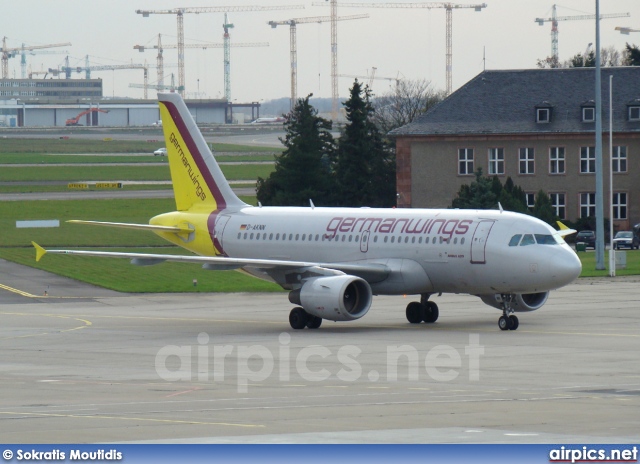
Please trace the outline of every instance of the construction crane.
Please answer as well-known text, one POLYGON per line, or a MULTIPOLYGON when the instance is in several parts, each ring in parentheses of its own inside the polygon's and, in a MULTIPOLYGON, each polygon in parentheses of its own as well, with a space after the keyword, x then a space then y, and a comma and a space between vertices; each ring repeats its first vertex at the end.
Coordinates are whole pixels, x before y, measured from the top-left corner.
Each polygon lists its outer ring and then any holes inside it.
MULTIPOLYGON (((268 23, 272 28, 276 28, 279 25, 290 25, 290 54, 291 76, 291 96, 290 109, 293 110, 297 97, 297 24, 310 23, 319 23, 331 21, 331 16, 319 16, 315 17, 297 18, 278 21, 269 21, 268 23)), ((362 14, 360 15, 355 15, 339 17, 336 19, 340 21, 347 20, 362 19, 370 17, 368 14, 362 14)))
POLYGON ((458 4, 446 2, 439 2, 435 3, 339 3, 344 7, 360 7, 383 8, 412 8, 435 9, 446 9, 446 91, 447 95, 451 93, 452 89, 452 14, 454 9, 467 9, 472 8, 478 12, 487 7, 487 3, 477 4, 458 4))
MULTIPOLYGON (((478 12, 487 7, 486 3, 472 5, 468 5, 451 3, 340 3, 340 6, 347 7, 393 8, 417 8, 436 9, 438 8, 446 10, 446 86, 447 94, 450 94, 452 89, 452 13, 453 9, 472 8, 478 12)), ((332 59, 332 117, 335 119, 337 115, 338 102, 337 61, 337 25, 335 20, 332 20, 332 41, 331 45, 332 59)), ((331 14, 332 18, 337 18, 337 0, 331 0, 331 14)), ((323 6, 327 3, 313 3, 314 6, 323 6)))
MULTIPOLYGON (((73 71, 78 73, 85 72, 85 78, 89 80, 91 71, 119 70, 126 69, 143 69, 144 75, 144 81, 145 85, 148 85, 148 64, 133 64, 135 63, 118 65, 105 65, 89 66, 89 60, 88 55, 85 58, 85 66, 81 66, 73 67, 69 66, 69 57, 65 57, 65 66, 61 67, 60 70, 50 68, 49 72, 57 76, 60 72, 64 72, 66 79, 70 79, 73 71)), ((147 99, 147 93, 145 89, 144 99, 147 99)))
POLYGON ((172 14, 176 15, 177 21, 177 31, 178 43, 177 47, 178 53, 178 87, 182 96, 184 96, 185 77, 184 66, 184 14, 198 14, 202 13, 229 12, 262 11, 274 10, 297 9, 303 9, 305 5, 273 6, 234 6, 202 7, 180 8, 165 10, 136 10, 136 14, 140 14, 144 17, 148 17, 152 14, 172 14))
MULTIPOLYGON (((109 111, 94 107, 93 107, 79 113, 76 117, 67 119, 65 125, 68 126, 80 126, 79 121, 83 116, 93 113, 97 112, 108 113, 109 111)), ((89 124, 89 120, 87 116, 87 125, 93 125, 89 124)))
POLYGON ((133 83, 129 84, 129 88, 143 88, 145 89, 150 88, 159 91, 164 91, 168 90, 175 93, 176 88, 174 75, 172 72, 171 77, 171 85, 166 85, 158 83, 153 85, 137 84, 133 83))
MULTIPOLYGON (((62 50, 50 51, 44 50, 34 51, 36 50, 29 51, 22 49, 21 58, 21 78, 26 80, 27 76, 27 66, 26 57, 27 53, 32 55, 41 54, 68 54, 68 50, 62 50)), ((23 46, 24 48, 24 43, 23 46)))
POLYGON ((396 78, 377 76, 375 75, 377 68, 373 67, 371 73, 365 76, 360 75, 340 74, 337 76, 343 78, 359 79, 363 81, 367 80, 369 88, 372 90, 373 80, 383 80, 392 81, 396 83, 396 88, 399 84, 402 78, 398 77, 396 78))
MULTIPOLYGON (((549 18, 536 18, 535 21, 541 26, 543 26, 545 22, 551 22, 552 26, 551 33, 551 55, 555 63, 559 63, 558 42, 558 21, 581 20, 592 20, 596 18, 596 14, 589 15, 557 16, 557 6, 555 3, 552 7, 552 16, 549 18)), ((600 19, 616 18, 623 17, 629 17, 630 13, 621 13, 619 14, 601 14, 600 19)))
MULTIPOLYGON (((157 82, 157 86, 164 86, 164 74, 163 51, 165 49, 174 49, 179 48, 177 44, 162 45, 160 34, 158 35, 158 44, 151 47, 140 45, 135 45, 133 48, 138 50, 139 52, 143 52, 147 49, 158 49, 157 62, 157 73, 158 77, 157 82)), ((223 43, 201 43, 199 44, 185 44, 183 48, 201 49, 222 48, 226 45, 223 43)), ((269 47, 269 42, 260 42, 258 43, 240 43, 229 45, 232 47, 269 47)), ((178 90, 182 90, 179 87, 178 90)))
POLYGON ((634 29, 627 27, 616 27, 615 30, 620 31, 621 34, 628 35, 632 32, 640 32, 640 29, 634 29))
POLYGON ((2 78, 7 80, 8 76, 8 59, 16 56, 17 53, 25 53, 26 51, 30 51, 40 49, 53 48, 58 47, 71 46, 70 42, 63 43, 29 46, 22 45, 22 47, 16 48, 8 48, 6 42, 7 37, 3 37, 2 48, 2 78))

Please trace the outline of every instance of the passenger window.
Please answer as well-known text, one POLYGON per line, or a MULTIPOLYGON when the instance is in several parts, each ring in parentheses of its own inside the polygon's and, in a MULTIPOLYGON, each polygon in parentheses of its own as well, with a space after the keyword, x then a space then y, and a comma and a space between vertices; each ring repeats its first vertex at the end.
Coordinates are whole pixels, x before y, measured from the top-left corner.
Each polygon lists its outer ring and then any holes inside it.
POLYGON ((519 243, 522 236, 522 234, 515 234, 511 239, 509 243, 509 246, 517 246, 519 243))
POLYGON ((241 239, 241 233, 238 233, 238 234, 237 238, 240 239, 241 239))
POLYGON ((522 239, 520 246, 525 246, 535 244, 535 240, 532 234, 525 234, 522 239))
POLYGON ((394 243, 395 241, 395 236, 392 236, 391 239, 391 243, 394 243))

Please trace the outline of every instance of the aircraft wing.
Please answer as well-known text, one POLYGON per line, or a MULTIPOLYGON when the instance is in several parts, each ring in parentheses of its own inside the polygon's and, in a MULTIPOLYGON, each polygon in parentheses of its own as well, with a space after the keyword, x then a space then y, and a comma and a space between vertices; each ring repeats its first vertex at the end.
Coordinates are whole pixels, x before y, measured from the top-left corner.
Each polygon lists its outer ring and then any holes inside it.
POLYGON ((303 270, 313 275, 339 274, 343 273, 361 277, 370 282, 375 282, 383 280, 390 274, 391 270, 385 264, 367 263, 325 263, 313 262, 239 258, 186 255, 155 254, 80 250, 65 250, 59 249, 47 250, 34 242, 32 243, 36 250, 36 261, 40 260, 45 254, 60 254, 131 259, 132 264, 141 266, 158 264, 167 261, 194 263, 201 264, 203 268, 210 270, 230 270, 245 267, 264 269, 279 269, 285 271, 303 270))

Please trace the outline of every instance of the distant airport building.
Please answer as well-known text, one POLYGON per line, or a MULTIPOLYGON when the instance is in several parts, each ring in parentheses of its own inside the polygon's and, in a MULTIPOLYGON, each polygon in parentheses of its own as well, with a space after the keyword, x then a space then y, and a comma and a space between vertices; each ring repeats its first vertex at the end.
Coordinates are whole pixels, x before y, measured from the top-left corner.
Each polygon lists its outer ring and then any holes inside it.
MULTIPOLYGON (((69 125, 69 121, 78 119, 74 125, 116 127, 145 126, 154 125, 160 118, 158 106, 156 99, 143 100, 122 98, 104 98, 102 79, 0 79, 0 127, 61 127, 69 125)), ((260 103, 230 103, 223 99, 186 99, 187 106, 198 124, 218 124, 247 122, 259 117, 260 103)), ((155 90, 150 93, 155 96, 155 90)))
MULTIPOLYGON (((461 185, 471 183, 478 168, 485 174, 498 176, 504 182, 508 176, 527 193, 527 202, 532 206, 537 192, 542 189, 549 194, 556 213, 560 218, 571 220, 595 215, 595 68, 589 68, 484 71, 439 104, 407 125, 393 131, 396 141, 398 207, 450 207, 461 185)), ((640 222, 640 85, 640 67, 602 68, 603 171, 605 182, 605 216, 609 216, 608 200, 609 182, 609 76, 613 76, 613 222, 620 230, 629 230, 632 224, 640 222)))

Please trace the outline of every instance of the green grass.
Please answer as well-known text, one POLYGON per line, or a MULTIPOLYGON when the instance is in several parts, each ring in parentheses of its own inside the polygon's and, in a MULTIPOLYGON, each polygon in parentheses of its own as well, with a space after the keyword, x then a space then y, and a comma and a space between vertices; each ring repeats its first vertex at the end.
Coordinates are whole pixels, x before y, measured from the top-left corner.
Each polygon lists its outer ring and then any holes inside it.
MULTIPOLYGON (((609 254, 608 250, 605 254, 604 264, 607 269, 605 270, 596 270, 596 252, 579 252, 578 255, 582 263, 582 272, 580 277, 604 277, 609 276, 608 266, 609 267, 609 254)), ((640 250, 620 250, 626 252, 626 261, 627 259, 626 269, 616 269, 616 276, 636 275, 640 275, 640 250)))
MULTIPOLYGON (((126 259, 116 259, 55 255, 46 255, 39 263, 35 263, 35 250, 31 248, 9 248, 0 250, 0 258, 5 259, 106 288, 122 292, 148 293, 213 292, 268 292, 281 291, 280 286, 260 280, 236 271, 205 271, 198 264, 176 263, 164 263, 152 266, 134 266, 126 259), (193 279, 197 279, 197 286, 193 285, 193 279)), ((146 248, 138 249, 114 249, 110 248, 105 251, 118 251, 173 254, 189 254, 184 250, 174 248, 152 249, 146 248)))
MULTIPOLYGON (((0 153, 0 164, 67 164, 90 163, 135 163, 166 162, 166 157, 159 157, 152 154, 142 155, 110 155, 88 154, 84 155, 40 153, 36 154, 32 153, 0 153)), ((216 159, 220 162, 249 162, 253 161, 270 162, 274 161, 274 153, 270 154, 251 154, 243 154, 231 155, 217 154, 216 159)))
MULTIPOLYGON (((94 181, 115 181, 128 180, 132 181, 163 180, 170 180, 169 164, 161 166, 62 166, 38 167, 13 167, 0 169, 0 181, 22 182, 35 181, 64 181, 75 182, 89 180, 94 181)), ((254 180, 258 177, 267 177, 274 169, 274 165, 268 164, 264 165, 226 165, 221 168, 226 177, 231 180, 254 180)))
MULTIPOLYGON (((70 190, 66 184, 62 185, 27 185, 19 184, 17 185, 0 185, 0 194, 21 193, 32 193, 55 192, 69 192, 70 190)), ((123 190, 168 190, 172 189, 172 184, 140 184, 138 185, 127 185, 123 186, 123 190)), ((101 191, 104 189, 98 189, 90 184, 88 189, 84 189, 81 191, 101 191)), ((255 186, 255 184, 248 184, 247 187, 255 186)), ((244 184, 238 184, 238 186, 244 186, 244 184)))
MULTIPOLYGON (((117 140, 118 134, 105 134, 105 137, 112 137, 116 140, 107 141, 90 139, 74 138, 73 134, 67 134, 64 130, 48 138, 3 138, 0 144, 0 154, 8 154, 13 155, 21 153, 49 154, 122 153, 151 153, 158 148, 164 145, 164 138, 162 134, 150 134, 147 141, 117 140), (68 135, 69 139, 59 139, 59 135, 68 135)), ((283 151, 276 148, 213 143, 209 145, 217 152, 242 153, 277 153, 283 151)))

